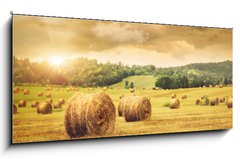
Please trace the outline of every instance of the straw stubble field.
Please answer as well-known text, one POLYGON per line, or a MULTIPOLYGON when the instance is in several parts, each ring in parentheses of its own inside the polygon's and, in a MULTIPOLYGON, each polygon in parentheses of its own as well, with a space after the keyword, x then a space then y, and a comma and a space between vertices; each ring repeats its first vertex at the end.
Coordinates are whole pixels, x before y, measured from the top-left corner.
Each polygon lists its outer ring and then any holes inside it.
MULTIPOLYGON (((232 87, 226 87, 222 88, 194 88, 170 90, 150 90, 136 89, 134 94, 141 96, 145 96, 151 99, 152 111, 151 118, 144 121, 134 122, 125 122, 124 117, 119 117, 117 111, 120 96, 124 94, 124 96, 130 95, 129 90, 116 88, 110 89, 106 91, 111 97, 116 107, 116 117, 115 130, 111 135, 105 136, 86 136, 82 138, 94 138, 99 137, 120 136, 163 133, 183 132, 194 131, 208 130, 225 129, 232 128, 232 109, 227 108, 226 103, 221 103, 217 106, 195 106, 195 100, 206 94, 210 99, 212 98, 218 97, 220 98, 232 95, 232 87), (170 109, 166 107, 166 103, 171 102, 171 93, 175 93, 180 100, 181 104, 180 109, 170 109), (187 99, 182 99, 181 96, 187 94, 187 99)), ((13 115, 13 143, 32 142, 62 140, 70 140, 65 130, 64 121, 65 106, 61 109, 54 109, 52 114, 37 114, 36 109, 31 107, 32 102, 35 101, 43 102, 47 99, 45 96, 39 97, 37 95, 40 90, 45 93, 47 92, 45 87, 38 87, 22 86, 19 88, 31 90, 29 95, 23 95, 23 93, 17 93, 13 95, 13 103, 17 103, 21 100, 25 99, 27 102, 27 106, 22 108, 18 108, 18 113, 13 115)), ((51 92, 53 101, 55 103, 61 98, 68 100, 77 91, 67 91, 67 88, 53 88, 51 92)), ((79 88, 78 92, 86 93, 101 92, 103 88, 95 88, 94 90, 87 88, 79 88)))

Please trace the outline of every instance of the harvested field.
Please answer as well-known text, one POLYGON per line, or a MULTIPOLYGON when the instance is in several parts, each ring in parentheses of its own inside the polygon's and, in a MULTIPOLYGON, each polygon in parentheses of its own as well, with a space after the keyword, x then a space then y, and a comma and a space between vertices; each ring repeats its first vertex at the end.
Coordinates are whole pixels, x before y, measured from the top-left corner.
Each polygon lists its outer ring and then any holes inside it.
MULTIPOLYGON (((92 138, 114 136, 118 137, 119 136, 151 134, 196 131, 206 130, 227 129, 232 128, 232 110, 227 107, 226 103, 221 103, 217 106, 196 105, 196 99, 200 99, 202 95, 205 95, 212 99, 217 98, 232 96, 232 87, 217 88, 213 87, 211 88, 196 88, 167 90, 147 90, 139 89, 135 91, 136 96, 145 96, 151 99, 152 111, 151 117, 149 120, 134 122, 126 122, 123 117, 116 116, 115 130, 112 134, 103 136, 89 135, 79 138, 92 138), (181 107, 178 109, 169 109, 169 107, 164 107, 164 104, 170 102, 172 94, 176 94, 178 98, 186 94, 188 95, 187 99, 179 99, 181 103, 181 107)), ((38 101, 41 103, 46 101, 46 97, 44 96, 39 97, 35 95, 40 91, 44 92, 45 88, 43 87, 21 87, 19 88, 30 90, 31 94, 25 97, 22 93, 14 94, 14 103, 17 103, 21 100, 27 100, 27 106, 18 109, 18 113, 13 115, 13 143, 42 141, 63 140, 70 140, 65 130, 64 122, 65 106, 61 109, 53 109, 52 114, 40 115, 36 113, 36 108, 32 108, 31 105, 33 101, 38 101)), ((107 92, 111 97, 116 108, 116 115, 117 113, 117 109, 121 95, 128 96, 132 93, 127 89, 117 89, 108 89, 107 92)), ((58 101, 62 98, 67 101, 75 92, 73 91, 67 91, 67 87, 62 87, 60 92, 53 88, 52 93, 53 101, 58 101)), ((79 88, 79 92, 85 93, 89 93, 88 88, 79 88)), ((91 92, 101 92, 103 88, 96 88, 91 92)))

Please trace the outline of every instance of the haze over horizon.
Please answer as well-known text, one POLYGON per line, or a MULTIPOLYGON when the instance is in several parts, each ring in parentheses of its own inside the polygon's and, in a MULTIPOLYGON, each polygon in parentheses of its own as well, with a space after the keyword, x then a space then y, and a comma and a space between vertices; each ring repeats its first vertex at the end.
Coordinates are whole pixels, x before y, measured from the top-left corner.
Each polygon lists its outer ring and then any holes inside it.
POLYGON ((85 57, 91 59, 96 59, 102 63, 110 62, 115 63, 121 62, 126 65, 154 65, 158 67, 165 67, 180 66, 192 63, 220 62, 228 60, 232 60, 232 29, 206 28, 182 26, 176 26, 153 24, 132 23, 122 22, 116 22, 92 20, 87 20, 60 18, 56 18, 29 16, 21 16, 15 15, 13 18, 13 39, 14 55, 18 58, 28 58, 32 61, 39 61, 46 60, 53 63, 62 61, 66 59, 81 57, 85 57))

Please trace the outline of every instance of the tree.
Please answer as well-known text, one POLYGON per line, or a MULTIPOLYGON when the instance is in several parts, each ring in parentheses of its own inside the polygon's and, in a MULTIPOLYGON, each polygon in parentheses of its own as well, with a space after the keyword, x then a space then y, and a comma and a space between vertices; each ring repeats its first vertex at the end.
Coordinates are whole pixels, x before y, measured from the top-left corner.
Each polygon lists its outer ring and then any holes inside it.
POLYGON ((125 83, 125 87, 127 90, 128 87, 129 81, 126 80, 125 83))
POLYGON ((130 82, 130 84, 129 88, 134 88, 134 83, 132 82, 130 82))

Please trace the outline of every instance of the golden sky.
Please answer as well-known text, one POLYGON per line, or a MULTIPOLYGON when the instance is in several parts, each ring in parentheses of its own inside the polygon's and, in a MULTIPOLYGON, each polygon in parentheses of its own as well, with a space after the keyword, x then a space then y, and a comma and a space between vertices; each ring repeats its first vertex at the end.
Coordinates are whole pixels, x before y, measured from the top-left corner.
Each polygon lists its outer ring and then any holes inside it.
POLYGON ((109 61, 115 63, 120 61, 125 64, 132 65, 132 64, 147 65, 152 64, 159 67, 163 67, 176 66, 199 62, 215 62, 228 60, 232 60, 232 29, 202 28, 198 27, 176 26, 152 24, 134 23, 87 20, 60 18, 56 18, 28 16, 13 15, 13 44, 14 56, 21 58, 28 58, 34 61, 53 59, 65 59, 79 57, 95 58, 100 62, 105 62, 109 61))

